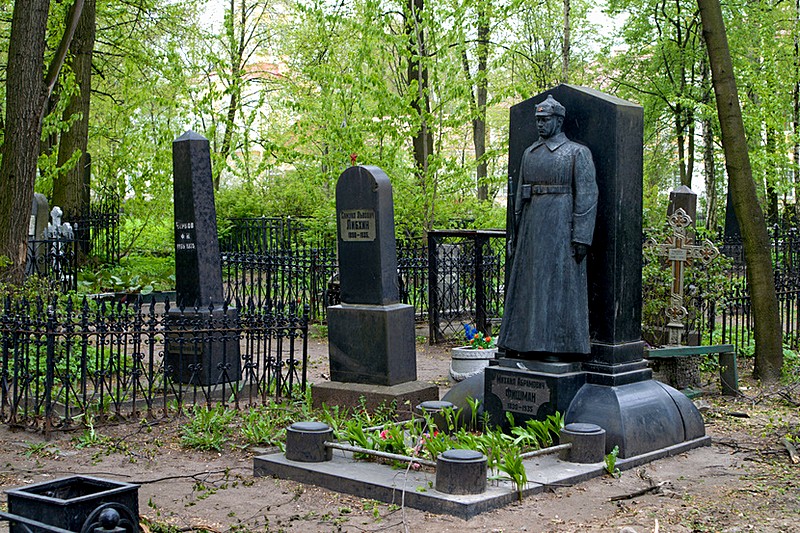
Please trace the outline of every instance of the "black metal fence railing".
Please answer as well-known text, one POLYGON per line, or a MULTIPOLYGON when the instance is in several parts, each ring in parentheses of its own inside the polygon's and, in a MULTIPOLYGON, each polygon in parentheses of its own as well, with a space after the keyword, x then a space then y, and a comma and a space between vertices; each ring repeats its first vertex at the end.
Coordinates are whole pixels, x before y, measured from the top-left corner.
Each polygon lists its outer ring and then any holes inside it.
POLYGON ((64 292, 73 291, 77 288, 78 261, 80 242, 74 238, 59 237, 50 239, 28 240, 27 245, 26 276, 36 275, 47 280, 56 288, 64 292))
POLYGON ((490 335, 502 315, 504 294, 503 290, 506 241, 505 231, 447 230, 428 232, 429 339, 432 344, 463 337, 463 324, 468 323, 490 335))
MULTIPOLYGON (((402 302, 414 306, 416 322, 428 321, 432 332, 430 341, 434 343, 458 338, 464 322, 478 325, 479 329, 491 332, 502 313, 505 246, 505 233, 500 231, 447 230, 430 232, 427 241, 408 239, 397 242, 398 280, 402 302)), ((264 217, 248 219, 231 219, 220 240, 224 281, 228 298, 252 299, 260 305, 272 305, 279 301, 303 302, 309 305, 311 320, 324 321, 327 306, 339 304, 338 262, 334 242, 307 228, 303 220, 264 217)))
MULTIPOLYGON (((274 305, 278 302, 302 302, 309 305, 311 320, 325 321, 326 307, 340 303, 338 273, 338 262, 335 243, 318 232, 308 229, 302 220, 264 217, 263 218, 231 219, 220 241, 223 275, 227 298, 252 299, 259 305, 274 305)), ((402 302, 415 306, 417 321, 423 321, 427 316, 427 248, 420 240, 398 241, 398 278, 402 302)))
POLYGON ((293 306, 271 309, 248 304, 234 311, 228 307, 203 314, 204 310, 170 308, 168 304, 109 304, 68 298, 49 302, 5 299, 0 316, 0 418, 4 423, 48 430, 67 426, 94 415, 166 417, 190 404, 220 403, 240 407, 266 403, 273 398, 302 396, 306 383, 308 312, 293 306), (205 354, 216 345, 225 346, 216 360, 207 359, 205 354), (207 378, 197 379, 202 372, 207 378))
POLYGON ((120 259, 120 235, 119 231, 120 211, 120 204, 119 195, 105 191, 103 200, 91 203, 87 211, 80 216, 70 221, 76 238, 80 243, 80 251, 83 256, 94 256, 101 262, 107 264, 118 264, 120 259))

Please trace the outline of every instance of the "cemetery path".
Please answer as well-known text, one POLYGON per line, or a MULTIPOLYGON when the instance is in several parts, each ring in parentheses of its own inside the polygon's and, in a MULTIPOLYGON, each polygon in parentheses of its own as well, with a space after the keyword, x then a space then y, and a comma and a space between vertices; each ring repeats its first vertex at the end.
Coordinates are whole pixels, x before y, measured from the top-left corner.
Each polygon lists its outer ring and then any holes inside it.
MULTIPOLYGON (((796 497, 800 486, 800 465, 793 464, 781 440, 787 435, 800 436, 800 420, 797 411, 799 387, 769 391, 758 388, 743 379, 745 397, 731 399, 713 395, 704 396, 702 409, 713 445, 623 472, 620 478, 602 477, 571 487, 558 487, 515 504, 466 520, 387 505, 293 482, 252 476, 252 457, 260 452, 229 445, 223 452, 205 452, 182 448, 180 440, 183 419, 163 421, 148 428, 135 423, 99 428, 94 432, 57 433, 48 441, 39 434, 0 427, 0 462, 0 487, 4 489, 79 473, 143 484, 139 490, 140 514, 156 525, 150 531, 389 532, 569 532, 573 531, 644 532, 744 531, 775 532, 795 531, 800 519, 800 505, 796 497)), ((447 389, 448 349, 418 345, 419 379, 439 383, 441 390, 447 389)), ((324 340, 310 339, 311 381, 322 380, 327 373, 327 349, 324 340)), ((0 530, 7 531, 7 523, 0 523, 0 530)))

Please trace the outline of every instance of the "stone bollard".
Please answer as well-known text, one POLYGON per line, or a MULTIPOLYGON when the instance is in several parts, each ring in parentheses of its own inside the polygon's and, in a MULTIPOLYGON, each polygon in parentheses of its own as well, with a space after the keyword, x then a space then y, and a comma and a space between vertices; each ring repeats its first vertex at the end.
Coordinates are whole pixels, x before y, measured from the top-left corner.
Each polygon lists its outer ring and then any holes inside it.
POLYGON ((485 492, 487 484, 487 457, 478 451, 463 449, 450 449, 439 455, 436 468, 435 489, 442 493, 459 495, 470 494, 480 494, 485 492))
POLYGON ((604 461, 605 449, 606 431, 597 425, 586 423, 573 423, 565 425, 560 434, 560 444, 572 443, 572 448, 560 451, 560 459, 566 461, 576 463, 596 463, 604 461))
POLYGON ((330 461, 332 457, 332 449, 323 443, 332 439, 333 431, 328 425, 318 422, 309 421, 307 422, 297 422, 287 428, 285 457, 289 460, 301 462, 317 462, 330 461))
POLYGON ((452 409, 455 416, 455 407, 453 403, 446 401, 430 400, 420 403, 416 408, 416 412, 421 415, 427 414, 431 416, 432 420, 438 430, 445 433, 449 433, 449 428, 447 427, 445 418, 442 412, 446 409, 452 409))

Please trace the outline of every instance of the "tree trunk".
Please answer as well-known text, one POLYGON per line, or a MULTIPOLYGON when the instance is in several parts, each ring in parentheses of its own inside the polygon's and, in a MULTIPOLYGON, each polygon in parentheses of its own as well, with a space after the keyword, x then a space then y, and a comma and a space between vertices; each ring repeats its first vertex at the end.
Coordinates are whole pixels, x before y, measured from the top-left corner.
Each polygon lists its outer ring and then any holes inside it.
POLYGON ((476 115, 473 121, 473 140, 477 165, 476 170, 477 196, 478 200, 483 201, 488 200, 488 186, 486 182, 488 167, 485 157, 486 149, 486 118, 488 87, 488 44, 490 33, 490 23, 487 5, 481 0, 476 6, 477 14, 477 34, 478 38, 477 51, 478 70, 476 78, 476 115))
MULTIPOLYGON (((701 121, 702 129, 704 176, 707 204, 705 226, 711 233, 715 232, 717 227, 717 205, 718 207, 716 172, 715 163, 713 122, 711 116, 703 115, 701 121)), ((703 58, 701 67, 702 71, 701 85, 702 95, 701 103, 707 108, 711 102, 711 85, 709 66, 705 54, 703 58)))
POLYGON ((781 328, 770 254, 770 242, 763 213, 758 201, 749 158, 745 133, 724 23, 722 16, 719 0, 698 0, 704 35, 709 57, 725 156, 733 206, 741 228, 747 268, 747 281, 751 297, 754 321, 755 353, 754 373, 756 378, 766 382, 774 382, 780 378, 783 360, 781 328))
POLYGON ((433 134, 428 122, 430 114, 429 79, 428 69, 424 62, 427 53, 422 26, 422 14, 424 7, 424 0, 408 0, 405 22, 406 35, 408 36, 409 56, 407 70, 407 83, 416 93, 412 99, 411 106, 419 120, 419 127, 414 130, 412 139, 417 178, 421 191, 425 196, 425 210, 432 218, 426 222, 429 230, 433 223, 432 216, 432 200, 428 198, 430 193, 427 189, 428 167, 428 159, 433 153, 433 134))
MULTIPOLYGON (((796 28, 794 38, 794 81, 792 94, 793 104, 793 117, 792 122, 793 132, 794 178, 795 218, 800 221, 800 111, 800 38, 796 28)), ((795 5, 795 26, 800 25, 800 0, 796 0, 795 5)))
POLYGON ((15 283, 21 282, 24 271, 26 255, 26 239, 35 183, 42 125, 42 114, 47 95, 47 88, 43 74, 43 58, 50 0, 30 0, 15 2, 13 13, 8 55, 6 98, 6 124, 0 169, 0 221, 0 253, 12 261, 4 270, 5 278, 15 283))
POLYGON ((80 116, 62 136, 59 143, 58 162, 59 167, 65 166, 75 152, 82 154, 71 168, 63 169, 54 181, 52 203, 62 208, 65 221, 81 216, 90 206, 84 204, 84 198, 88 197, 85 190, 85 167, 84 163, 88 145, 88 131, 90 111, 92 61, 96 27, 95 21, 96 9, 96 0, 85 0, 84 5, 74 37, 70 47, 72 59, 72 67, 78 87, 78 93, 72 96, 63 114, 63 120, 67 123, 75 114, 80 116))
MULTIPOLYGON (((237 40, 235 17, 236 17, 235 0, 230 0, 230 16, 231 26, 227 30, 229 34, 229 52, 231 65, 230 95, 222 143, 220 151, 221 159, 225 163, 230 156, 236 116, 238 110, 241 90, 244 51, 247 19, 247 9, 244 0, 242 0, 240 7, 240 17, 239 36, 237 40)), ((215 190, 219 189, 221 173, 224 164, 214 174, 213 185, 215 190)))
POLYGON ((717 207, 716 178, 714 152, 712 119, 706 118, 702 120, 703 134, 703 151, 704 167, 705 185, 707 201, 706 218, 705 223, 706 229, 713 233, 716 229, 717 225, 717 219, 716 215, 717 207))
POLYGON ((569 83, 569 66, 570 44, 570 13, 571 9, 570 0, 563 0, 563 30, 562 53, 562 64, 561 83, 569 83))

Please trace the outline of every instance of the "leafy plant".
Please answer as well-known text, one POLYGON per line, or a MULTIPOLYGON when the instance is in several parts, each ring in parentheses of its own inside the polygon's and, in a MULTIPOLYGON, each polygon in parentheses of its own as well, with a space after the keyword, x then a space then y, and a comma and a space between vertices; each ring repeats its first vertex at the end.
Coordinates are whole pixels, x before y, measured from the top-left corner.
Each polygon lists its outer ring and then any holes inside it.
POLYGON ((229 440, 232 430, 230 426, 235 417, 235 413, 220 404, 213 408, 202 407, 197 405, 193 407, 190 419, 183 427, 181 440, 185 446, 204 450, 221 451, 223 447, 229 440))
POLYGON ((95 430, 92 416, 87 416, 85 420, 86 428, 82 434, 75 439, 75 444, 76 448, 86 448, 102 444, 108 441, 108 437, 102 435, 95 430))
POLYGON ((285 438, 285 434, 286 428, 291 422, 284 417, 275 415, 268 412, 262 407, 251 409, 244 414, 242 421, 241 432, 247 443, 255 445, 279 445, 285 438))
POLYGON ((523 491, 527 483, 527 473, 521 458, 518 448, 512 447, 505 450, 502 460, 495 465, 497 469, 505 473, 514 484, 518 492, 518 497, 521 502, 523 491))
POLYGON ((616 478, 620 477, 621 471, 616 467, 616 463, 619 452, 619 447, 615 446, 611 452, 605 456, 604 460, 605 464, 605 468, 608 474, 616 478))

